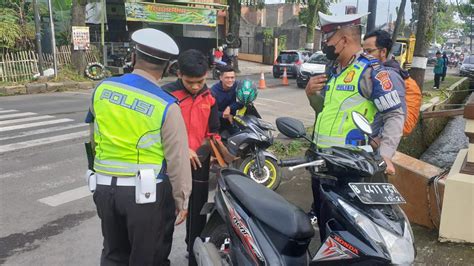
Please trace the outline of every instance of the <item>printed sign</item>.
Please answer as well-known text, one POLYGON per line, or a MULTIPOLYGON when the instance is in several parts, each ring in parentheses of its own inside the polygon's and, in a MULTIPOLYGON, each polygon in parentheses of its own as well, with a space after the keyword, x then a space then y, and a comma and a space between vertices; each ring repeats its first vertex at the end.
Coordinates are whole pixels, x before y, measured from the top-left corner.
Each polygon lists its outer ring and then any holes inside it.
POLYGON ((166 23, 179 24, 200 25, 216 27, 217 18, 217 9, 211 9, 201 8, 182 6, 152 3, 125 3, 126 21, 140 21, 149 22, 166 23))
POLYGON ((76 26, 72 26, 72 38, 74 49, 75 50, 89 50, 90 46, 90 42, 89 27, 76 26))

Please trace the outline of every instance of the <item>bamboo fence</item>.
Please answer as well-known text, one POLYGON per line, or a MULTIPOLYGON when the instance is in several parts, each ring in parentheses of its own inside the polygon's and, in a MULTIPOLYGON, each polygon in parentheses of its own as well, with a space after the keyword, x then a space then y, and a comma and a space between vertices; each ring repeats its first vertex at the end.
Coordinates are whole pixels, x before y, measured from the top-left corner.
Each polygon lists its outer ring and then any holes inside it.
MULTIPOLYGON (((0 82, 17 82, 31 80, 35 74, 39 73, 38 66, 38 55, 33 51, 21 51, 17 52, 13 52, 4 54, 0 54, 0 82)), ((62 46, 56 48, 57 54, 57 59, 58 67, 61 67, 65 65, 71 64, 71 46, 62 46)), ((43 69, 52 68, 53 66, 53 55, 43 53, 42 57, 43 59, 43 69)), ((98 61, 96 49, 92 48, 91 50, 86 51, 86 61, 89 63, 98 61)))

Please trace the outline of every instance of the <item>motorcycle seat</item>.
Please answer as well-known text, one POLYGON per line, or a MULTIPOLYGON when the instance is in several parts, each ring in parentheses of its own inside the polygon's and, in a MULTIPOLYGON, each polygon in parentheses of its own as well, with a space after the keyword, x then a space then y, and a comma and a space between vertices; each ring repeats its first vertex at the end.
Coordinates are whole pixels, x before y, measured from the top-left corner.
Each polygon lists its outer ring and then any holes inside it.
POLYGON ((298 207, 290 203, 280 195, 262 185, 256 183, 244 174, 234 170, 222 175, 230 191, 238 200, 252 215, 262 222, 276 231, 292 239, 298 240, 311 238, 314 234, 314 230, 306 214, 298 207))

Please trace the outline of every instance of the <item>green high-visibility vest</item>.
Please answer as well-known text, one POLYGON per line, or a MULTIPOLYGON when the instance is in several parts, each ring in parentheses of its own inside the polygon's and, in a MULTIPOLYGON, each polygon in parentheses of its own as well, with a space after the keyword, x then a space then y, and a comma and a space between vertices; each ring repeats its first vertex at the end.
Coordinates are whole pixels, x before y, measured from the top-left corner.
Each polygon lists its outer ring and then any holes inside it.
POLYGON ((154 169, 156 174, 160 173, 165 158, 162 141, 161 130, 168 107, 175 102, 174 98, 166 93, 159 87, 142 77, 134 74, 128 74, 121 77, 108 79, 100 84, 96 89, 93 95, 93 102, 91 110, 94 116, 94 140, 96 144, 95 151, 94 170, 99 173, 115 176, 133 176, 141 169, 154 169))
POLYGON ((324 101, 324 108, 318 115, 314 128, 313 141, 321 148, 333 146, 344 146, 348 144, 355 144, 355 140, 365 139, 364 135, 356 127, 352 119, 351 113, 355 111, 359 112, 365 116, 370 122, 373 122, 374 117, 377 112, 377 109, 373 102, 363 97, 359 92, 359 82, 364 72, 369 66, 369 60, 363 57, 359 57, 358 59, 339 74, 332 77, 327 84, 324 101))

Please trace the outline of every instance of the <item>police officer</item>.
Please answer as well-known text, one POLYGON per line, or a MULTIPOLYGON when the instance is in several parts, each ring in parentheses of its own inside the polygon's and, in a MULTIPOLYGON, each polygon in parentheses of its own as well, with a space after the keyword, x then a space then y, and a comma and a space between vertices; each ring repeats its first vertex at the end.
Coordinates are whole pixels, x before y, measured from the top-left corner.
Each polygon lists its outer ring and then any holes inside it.
POLYGON ((92 135, 95 148, 94 169, 96 173, 97 185, 93 197, 101 224, 104 239, 100 265, 169 265, 168 255, 171 249, 171 242, 169 236, 173 231, 174 223, 179 224, 186 218, 188 202, 191 189, 191 173, 185 124, 175 98, 162 90, 157 84, 166 68, 170 58, 178 54, 179 50, 175 42, 166 34, 158 30, 149 28, 135 31, 131 37, 136 46, 132 59, 134 66, 133 73, 107 79, 98 85, 93 94, 91 107, 86 121, 92 125, 92 135), (156 200, 148 200, 151 196, 156 195, 156 200), (136 175, 140 171, 140 180, 136 175))
MULTIPOLYGON (((368 120, 372 122, 376 113, 380 113, 384 122, 383 133, 378 151, 387 163, 386 173, 390 174, 394 172, 394 168, 391 163, 391 159, 395 152, 402 135, 404 116, 398 94, 393 88, 393 83, 387 70, 383 68, 378 60, 371 56, 364 53, 361 46, 360 31, 361 18, 366 15, 355 14, 351 15, 329 16, 319 12, 323 37, 323 51, 329 60, 333 60, 335 64, 330 68, 329 73, 312 77, 307 84, 306 93, 313 108, 316 112, 317 118, 314 127, 313 141, 321 148, 333 146, 343 146, 349 144, 359 144, 365 141, 365 136, 357 128, 352 120, 351 112, 357 111, 364 115, 368 120)), ((322 242, 326 234, 324 229, 325 219, 324 209, 320 208, 321 201, 320 196, 320 179, 312 177, 312 185, 314 201, 312 213, 317 215, 322 242)))

